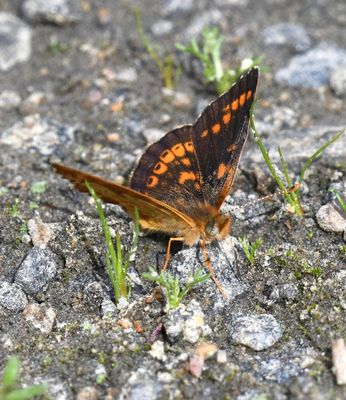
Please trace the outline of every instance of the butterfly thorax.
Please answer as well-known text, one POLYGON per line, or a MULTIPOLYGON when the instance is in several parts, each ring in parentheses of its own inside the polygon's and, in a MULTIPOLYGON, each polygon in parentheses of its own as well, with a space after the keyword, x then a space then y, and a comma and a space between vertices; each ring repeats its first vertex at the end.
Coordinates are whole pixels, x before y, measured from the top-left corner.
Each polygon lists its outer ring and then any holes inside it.
POLYGON ((196 243, 201 239, 207 242, 211 242, 215 240, 223 240, 230 231, 231 225, 231 217, 228 215, 222 214, 217 208, 207 204, 201 204, 197 207, 192 207, 189 213, 196 223, 196 227, 185 229, 180 233, 184 238, 186 244, 192 245, 196 243))

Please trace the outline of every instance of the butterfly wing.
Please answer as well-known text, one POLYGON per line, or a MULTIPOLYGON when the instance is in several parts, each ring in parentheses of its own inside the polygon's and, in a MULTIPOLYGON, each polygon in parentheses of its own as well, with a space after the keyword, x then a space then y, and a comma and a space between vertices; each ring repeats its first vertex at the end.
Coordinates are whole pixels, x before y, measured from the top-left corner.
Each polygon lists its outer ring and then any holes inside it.
POLYGON ((141 226, 145 229, 149 229, 155 231, 161 231, 167 233, 174 233, 187 227, 195 225, 193 220, 186 215, 161 201, 148 196, 121 185, 94 175, 83 172, 79 170, 56 163, 52 165, 58 173, 73 183, 75 188, 82 192, 88 192, 85 181, 89 182, 99 197, 106 202, 119 205, 125 210, 134 218, 135 214, 135 207, 139 212, 141 226))
POLYGON ((198 165, 200 171, 204 197, 207 202, 219 209, 228 194, 233 182, 241 154, 248 135, 248 130, 250 110, 253 103, 257 85, 258 77, 258 68, 253 68, 241 77, 228 91, 206 107, 193 126, 192 135, 192 139, 196 153, 198 165))
POLYGON ((200 179, 200 174, 194 147, 191 137, 192 133, 192 125, 186 125, 169 132, 157 142, 149 146, 141 158, 131 178, 131 187, 135 190, 147 194, 151 197, 161 200, 185 213, 189 213, 193 205, 203 202, 204 200, 200 179))

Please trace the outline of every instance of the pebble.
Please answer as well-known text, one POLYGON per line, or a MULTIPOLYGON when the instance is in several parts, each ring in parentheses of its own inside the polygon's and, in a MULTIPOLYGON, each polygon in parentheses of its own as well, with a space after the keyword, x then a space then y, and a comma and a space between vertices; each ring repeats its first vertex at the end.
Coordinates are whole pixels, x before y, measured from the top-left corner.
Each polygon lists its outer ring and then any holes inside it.
POLYGON ((39 106, 45 103, 47 99, 46 98, 45 94, 42 92, 33 92, 35 93, 31 93, 25 100, 24 99, 20 105, 20 113, 23 115, 28 115, 37 113, 39 109, 39 106))
POLYGON ((227 352, 224 350, 218 350, 216 356, 216 361, 221 364, 223 364, 227 363, 227 352))
POLYGON ((330 75, 330 86, 337 96, 346 96, 346 67, 342 66, 343 67, 338 67, 332 70, 331 74, 330 75))
POLYGON ((333 371, 336 377, 336 381, 338 385, 346 385, 346 347, 345 342, 343 338, 340 338, 332 341, 332 355, 333 367, 333 371))
POLYGON ((0 12, 0 70, 5 71, 9 70, 17 64, 25 62, 29 60, 31 55, 31 45, 32 31, 23 21, 10 13, 0 12))
POLYGON ((39 331, 44 334, 48 334, 52 331, 54 323, 56 318, 56 314, 53 308, 44 304, 40 304, 30 303, 25 308, 23 312, 23 316, 33 327, 39 331))
POLYGON ((234 315, 231 319, 229 325, 230 338, 234 344, 241 344, 249 347, 254 350, 259 351, 267 349, 276 343, 282 336, 283 332, 281 326, 273 316, 268 314, 263 314, 261 315, 234 315))
POLYGON ((276 73, 275 78, 278 83, 281 84, 293 87, 304 88, 317 88, 329 84, 331 73, 336 67, 346 67, 346 51, 343 49, 323 43, 318 46, 310 50, 303 54, 292 57, 288 64, 288 66, 281 69, 276 73))
POLYGON ((19 121, 15 123, 9 128, 4 131, 0 137, 0 144, 5 144, 19 150, 38 152, 43 155, 51 155, 57 153, 61 144, 65 146, 73 142, 75 127, 64 125, 56 121, 42 118, 37 114, 26 116, 23 121, 19 121))
POLYGON ((164 136, 165 132, 162 130, 154 128, 148 128, 143 131, 143 135, 149 144, 157 142, 160 139, 164 136))
POLYGON ((154 35, 159 37, 162 36, 169 34, 172 32, 174 26, 173 22, 166 20, 159 20, 152 25, 151 30, 154 35))
POLYGON ((178 109, 186 111, 190 109, 191 107, 191 100, 190 96, 185 93, 181 92, 175 92, 172 101, 172 103, 175 109, 178 109))
POLYGON ((196 355, 192 355, 189 360, 188 367, 188 371, 194 376, 198 378, 202 375, 203 368, 204 364, 204 358, 200 356, 196 355))
POLYGON ((211 9, 206 11, 201 14, 197 15, 190 23, 184 33, 184 36, 189 43, 192 38, 196 37, 202 33, 203 29, 207 27, 217 26, 222 21, 223 15, 221 11, 217 9, 211 9))
POLYGON ((156 340, 151 346, 151 351, 150 349, 149 353, 152 357, 156 359, 165 362, 167 359, 167 355, 166 357, 164 346, 164 342, 160 340, 156 340))
POLYGON ((204 314, 199 304, 196 300, 192 299, 187 305, 181 304, 180 308, 169 311, 165 317, 164 324, 167 336, 173 341, 175 341, 181 338, 190 343, 197 343, 200 337, 209 335, 211 331, 210 327, 206 324, 204 314))
POLYGON ((194 0, 164 0, 163 5, 163 13, 167 15, 171 16, 184 12, 192 10, 194 6, 194 0))
POLYGON ((23 310, 27 304, 27 299, 25 294, 19 286, 15 284, 11 284, 5 281, 0 283, 0 305, 5 308, 11 311, 18 312, 23 310))
POLYGON ((76 6, 76 2, 69 0, 26 0, 22 3, 21 10, 24 17, 28 20, 33 23, 51 23, 55 24, 59 26, 64 26, 78 21, 77 15, 73 13, 71 5, 76 6))
POLYGON ((341 211, 337 210, 333 203, 329 203, 322 206, 318 211, 316 215, 317 222, 321 229, 327 232, 333 232, 338 233, 346 231, 346 216, 341 211))
POLYGON ((146 400, 157 400, 162 399, 162 383, 159 382, 156 377, 152 377, 150 373, 146 367, 139 367, 136 371, 132 372, 129 378, 125 384, 122 388, 119 398, 121 400, 139 400, 137 399, 146 400))
POLYGON ((17 271, 15 278, 15 283, 19 285, 28 294, 34 294, 40 291, 56 274, 57 270, 56 257, 50 250, 37 247, 33 247, 29 252, 17 271))
POLYGON ((21 101, 21 97, 20 96, 17 92, 10 90, 5 90, 0 93, 0 109, 9 110, 14 109, 18 107, 21 101))
POLYGON ((118 82, 127 83, 133 83, 137 81, 138 80, 138 76, 135 68, 129 67, 121 69, 120 69, 116 71, 116 79, 118 82))
POLYGON ((27 224, 28 226, 28 230, 32 241, 35 247, 36 246, 42 249, 46 247, 48 243, 54 235, 52 230, 50 229, 48 225, 43 223, 41 219, 39 217, 35 217, 37 218, 30 219, 27 224))
POLYGON ((79 400, 97 400, 99 399, 96 388, 92 386, 87 386, 83 388, 78 391, 76 399, 79 400))
POLYGON ((106 135, 107 141, 110 143, 115 143, 119 141, 120 137, 120 135, 119 134, 115 132, 111 132, 106 135))
POLYGON ((266 28, 262 31, 262 36, 265 44, 269 46, 278 47, 287 47, 297 52, 303 52, 308 50, 311 46, 311 40, 305 28, 301 25, 293 23, 278 23, 280 24, 273 25, 266 28))
POLYGON ((297 286, 293 284, 287 283, 288 284, 284 284, 276 286, 273 290, 270 295, 270 299, 275 300, 285 299, 286 300, 294 300, 298 294, 298 290, 297 286))

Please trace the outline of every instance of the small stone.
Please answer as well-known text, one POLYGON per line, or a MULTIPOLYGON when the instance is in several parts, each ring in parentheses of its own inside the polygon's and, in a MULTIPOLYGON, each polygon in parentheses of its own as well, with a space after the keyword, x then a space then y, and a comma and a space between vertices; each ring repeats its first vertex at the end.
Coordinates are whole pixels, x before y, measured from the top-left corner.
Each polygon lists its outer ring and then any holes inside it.
POLYGON ((138 77, 137 73, 135 69, 136 68, 129 67, 127 68, 121 69, 116 72, 116 79, 118 82, 127 83, 133 83, 137 81, 138 77))
POLYGON ((119 326, 120 326, 124 329, 129 329, 133 328, 133 325, 131 321, 127 318, 122 318, 118 320, 118 322, 119 326))
POLYGON ((149 144, 157 142, 160 139, 164 136, 165 132, 162 130, 154 128, 148 128, 143 131, 143 135, 149 144))
POLYGON ((23 21, 10 13, 0 12, 0 70, 5 71, 9 70, 17 64, 28 61, 31 55, 31 43, 32 31, 23 21))
POLYGON ((166 361, 167 357, 165 353, 164 345, 163 341, 159 340, 157 340, 151 345, 151 349, 149 352, 150 355, 154 358, 162 361, 166 361))
POLYGON ((58 151, 60 144, 65 146, 73 142, 75 128, 73 127, 64 125, 54 120, 43 119, 37 114, 25 117, 23 121, 17 122, 1 134, 0 135, 0 143, 5 144, 22 151, 31 151, 38 152, 43 155, 51 155, 58 151))
POLYGON ((227 363, 227 352, 224 350, 218 350, 217 353, 216 358, 217 362, 223 364, 227 363))
POLYGON ((330 84, 331 88, 335 93, 338 96, 346 96, 346 69, 343 65, 343 67, 338 67, 332 70, 330 77, 330 84))
POLYGON ((11 90, 5 90, 0 93, 0 109, 9 110, 18 107, 21 101, 21 98, 18 93, 11 90))
POLYGON ((171 373, 167 372, 158 372, 157 374, 157 378, 159 382, 166 383, 170 383, 174 381, 174 378, 171 373))
POLYGON ((173 106, 177 109, 185 110, 185 111, 190 109, 191 107, 191 98, 185 93, 179 92, 175 92, 172 101, 173 106))
POLYGON ((55 260, 55 256, 50 250, 37 247, 33 247, 29 252, 17 271, 15 279, 15 283, 22 287, 25 292, 29 294, 34 294, 38 292, 56 275, 57 269, 57 265, 55 260))
POLYGON ((217 351, 218 349, 216 345, 217 344, 211 343, 201 342, 197 347, 195 353, 199 356, 204 358, 205 359, 212 357, 217 351))
POLYGON ((42 249, 45 248, 53 236, 53 232, 49 227, 48 225, 44 224, 40 218, 36 217, 37 218, 30 219, 28 222, 28 230, 32 241, 34 245, 42 249))
POLYGON ((163 6, 163 10, 164 14, 172 16, 182 12, 185 12, 190 10, 194 7, 193 0, 164 0, 163 6))
POLYGON ((274 300, 285 299, 290 300, 294 300, 296 297, 298 293, 298 289, 297 289, 296 285, 287 283, 287 284, 278 285, 278 286, 274 288, 270 295, 270 299, 274 300))
POLYGON ((304 27, 298 24, 292 23, 280 23, 275 25, 268 27, 262 31, 263 40, 266 45, 277 47, 287 47, 294 50, 294 51, 301 52, 307 51, 311 45, 311 40, 307 32, 304 27))
POLYGON ((15 284, 11 284, 5 281, 0 283, 0 305, 5 308, 11 311, 18 312, 23 310, 27 304, 27 299, 25 294, 20 287, 15 284))
POLYGON ((61 26, 69 25, 78 21, 77 15, 73 14, 71 7, 72 3, 70 0, 25 0, 22 4, 21 10, 25 18, 34 23, 52 23, 61 26))
POLYGON ((48 307, 43 304, 38 304, 30 303, 24 308, 23 315, 26 320, 32 324, 34 328, 39 330, 42 334, 49 334, 53 327, 56 317, 56 313, 52 307, 48 307))
POLYGON ((118 312, 115 304, 108 298, 104 298, 101 304, 101 314, 103 318, 112 318, 118 314, 118 312))
POLYGON ((203 368, 204 364, 204 358, 200 356, 196 355, 194 355, 190 357, 188 367, 189 372, 194 376, 198 378, 202 375, 203 368))
POLYGON ((219 9, 213 8, 206 11, 201 14, 197 14, 197 16, 188 24, 188 28, 184 31, 184 36, 188 42, 191 38, 196 37, 201 34, 204 28, 214 26, 220 24, 223 18, 223 14, 219 9))
POLYGON ((283 333, 280 325, 272 315, 266 314, 260 315, 236 315, 231 318, 229 327, 230 337, 233 343, 245 345, 257 351, 265 350, 275 344, 281 337, 283 333))
POLYGON ((99 399, 96 388, 91 386, 89 386, 82 388, 77 394, 76 400, 97 400, 99 399))
POLYGON ((40 108, 38 107, 46 102, 46 97, 44 93, 42 92, 35 92, 31 94, 21 103, 20 107, 20 111, 22 115, 26 115, 33 114, 37 113, 39 109, 40 108))
POLYGON ((134 400, 160 400, 163 398, 162 394, 162 383, 157 380, 156 375, 154 378, 150 372, 147 368, 138 368, 136 371, 132 372, 130 376, 124 386, 122 387, 119 399, 134 400))
POLYGON ((166 20, 159 20, 152 25, 151 30, 154 35, 159 37, 162 36, 166 35, 172 32, 174 26, 173 22, 166 20))
POLYGON ((106 136, 108 142, 113 143, 118 142, 120 138, 120 135, 118 133, 114 132, 110 133, 109 132, 106 136))
POLYGON ((338 233, 346 231, 346 216, 342 214, 342 211, 339 212, 335 207, 333 203, 329 203, 322 206, 318 211, 316 215, 317 222, 321 229, 327 232, 334 232, 338 233))
POLYGON ((102 7, 97 10, 97 18, 98 22, 101 26, 105 26, 110 24, 112 21, 112 15, 109 8, 107 7, 102 7))
POLYGON ((103 68, 101 72, 104 77, 105 77, 108 82, 114 82, 116 79, 117 75, 115 71, 113 69, 109 68, 103 68))
POLYGON ((332 341, 332 355, 333 367, 333 371, 336 377, 336 381, 338 385, 346 385, 346 347, 345 342, 343 338, 340 338, 332 341))
POLYGON ((281 84, 293 87, 304 88, 317 88, 329 84, 331 73, 336 67, 346 67, 346 51, 331 45, 325 44, 320 44, 320 45, 312 49, 301 55, 297 55, 290 60, 287 67, 281 69, 276 73, 275 78, 278 83, 281 84))

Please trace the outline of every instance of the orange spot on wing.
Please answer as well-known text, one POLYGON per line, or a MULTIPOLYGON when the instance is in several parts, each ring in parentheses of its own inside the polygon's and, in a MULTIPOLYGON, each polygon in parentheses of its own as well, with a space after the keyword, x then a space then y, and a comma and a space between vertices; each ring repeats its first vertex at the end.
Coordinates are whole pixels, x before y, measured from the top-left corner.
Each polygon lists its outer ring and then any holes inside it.
POLYGON ((226 114, 227 113, 230 111, 230 105, 228 105, 224 107, 223 110, 226 114))
POLYGON ((223 115, 223 121, 225 125, 229 123, 231 119, 231 112, 229 112, 223 115))
POLYGON ((234 112, 235 111, 238 109, 239 103, 238 99, 234 100, 231 104, 231 108, 234 112))
POLYGON ((212 131, 214 134, 218 134, 219 133, 221 129, 221 125, 218 123, 212 126, 212 131))
POLYGON ((244 92, 239 98, 240 107, 241 106, 243 106, 245 102, 246 98, 246 94, 244 92))
POLYGON ((158 184, 159 180, 156 176, 152 175, 148 178, 147 185, 148 188, 152 188, 154 187, 158 184))
POLYGON ((252 96, 252 90, 248 90, 246 97, 246 100, 249 100, 252 96))
POLYGON ((166 164, 162 162, 158 162, 155 166, 153 171, 155 174, 159 174, 160 175, 165 173, 168 169, 167 165, 166 164))
POLYGON ((194 185, 194 186, 197 191, 201 191, 201 186, 197 181, 194 185))
POLYGON ((188 141, 184 143, 184 148, 185 146, 186 151, 193 153, 194 151, 194 147, 192 141, 188 141))
POLYGON ((201 132, 200 137, 203 138, 208 136, 208 130, 205 130, 201 132))
POLYGON ((197 179, 195 173, 191 171, 183 171, 185 172, 181 172, 179 178, 179 184, 183 185, 186 181, 191 180, 195 181, 197 179))
POLYGON ((183 157, 185 154, 185 149, 182 143, 179 143, 172 147, 171 146, 171 150, 175 156, 179 157, 183 157))
POLYGON ((228 152, 233 152, 237 149, 237 145, 233 143, 229 145, 226 150, 228 152))
POLYGON ((174 154, 169 150, 166 150, 161 154, 160 159, 160 160, 167 164, 168 164, 174 160, 175 158, 174 154))
POLYGON ((218 168, 217 175, 217 179, 221 179, 224 176, 227 171, 227 166, 223 163, 221 163, 218 168))
POLYGON ((184 166, 189 167, 191 166, 191 162, 190 162, 189 158, 183 158, 181 161, 184 166))

